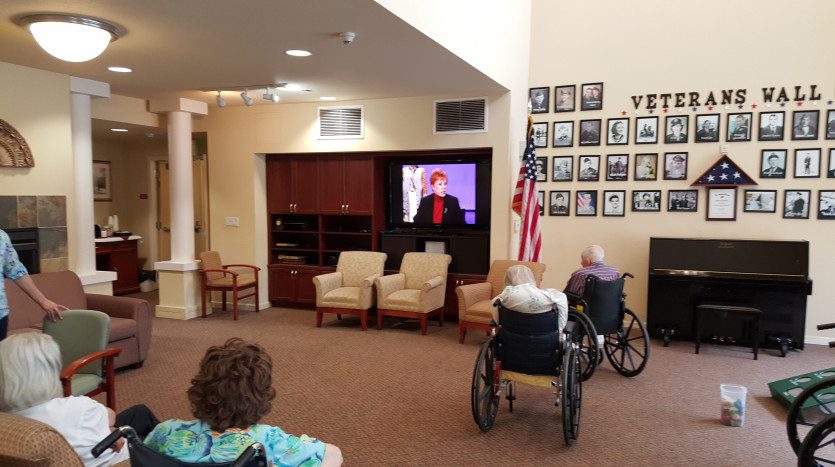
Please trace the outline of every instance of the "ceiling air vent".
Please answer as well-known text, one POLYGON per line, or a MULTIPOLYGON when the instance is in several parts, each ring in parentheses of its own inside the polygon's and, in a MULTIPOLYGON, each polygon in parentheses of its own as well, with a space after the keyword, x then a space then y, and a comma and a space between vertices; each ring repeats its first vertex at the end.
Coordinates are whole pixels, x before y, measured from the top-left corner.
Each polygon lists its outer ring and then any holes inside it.
POLYGON ((487 132, 487 124, 486 98, 480 98, 476 99, 435 101, 435 133, 454 133, 487 132))
POLYGON ((319 139, 358 139, 364 137, 364 110, 363 106, 341 106, 337 107, 319 107, 319 139))

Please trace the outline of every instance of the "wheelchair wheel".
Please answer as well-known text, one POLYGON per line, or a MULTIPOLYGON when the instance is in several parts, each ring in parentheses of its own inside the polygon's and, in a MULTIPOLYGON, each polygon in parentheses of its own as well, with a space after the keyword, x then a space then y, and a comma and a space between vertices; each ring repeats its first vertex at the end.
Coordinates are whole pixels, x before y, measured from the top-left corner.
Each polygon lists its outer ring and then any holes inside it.
POLYGON ((620 327, 615 333, 604 336, 604 350, 608 359, 616 371, 622 375, 632 377, 642 373, 648 361, 650 346, 648 333, 644 324, 628 307, 625 311, 625 320, 628 324, 624 327, 620 327))
POLYGON ((829 416, 835 414, 835 378, 821 381, 807 388, 799 394, 790 408, 787 419, 787 435, 794 452, 799 454, 800 447, 812 428, 829 416), (815 402, 814 406, 803 408, 810 400, 815 402))
POLYGON ((564 353, 561 371, 561 397, 563 430, 564 438, 567 445, 571 445, 578 437, 582 404, 582 376, 580 362, 579 353, 575 346, 571 345, 568 350, 564 353))
POLYGON ((599 360, 599 349, 597 343, 596 331, 593 324, 586 314, 573 310, 569 310, 568 317, 569 322, 574 323, 573 338, 578 350, 582 380, 587 381, 594 373, 599 360))
POLYGON ((805 467, 810 466, 831 465, 835 464, 835 415, 830 415, 817 424, 811 429, 801 445, 799 449, 798 458, 798 466, 805 467))
POLYGON ((471 398, 472 414, 475 422, 483 432, 490 431, 495 421, 499 404, 498 388, 500 384, 499 375, 496 371, 496 360, 494 352, 494 337, 491 337, 482 347, 476 360, 472 379, 471 398))

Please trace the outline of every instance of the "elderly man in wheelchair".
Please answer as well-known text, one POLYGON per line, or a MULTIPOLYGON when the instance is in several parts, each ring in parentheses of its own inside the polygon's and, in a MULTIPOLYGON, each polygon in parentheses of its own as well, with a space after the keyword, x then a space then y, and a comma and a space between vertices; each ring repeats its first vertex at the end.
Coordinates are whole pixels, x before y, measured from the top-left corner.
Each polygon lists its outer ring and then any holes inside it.
POLYGON ((524 266, 513 266, 507 270, 505 291, 495 299, 494 330, 488 340, 482 347, 476 360, 472 382, 471 403, 474 420, 482 431, 488 431, 494 424, 501 396, 504 391, 512 413, 514 394, 514 383, 520 383, 545 387, 556 387, 558 396, 556 405, 561 405, 564 437, 566 443, 570 444, 578 438, 582 393, 582 384, 578 349, 571 332, 573 325, 567 325, 567 302, 564 294, 553 289, 537 289, 531 270, 524 266))

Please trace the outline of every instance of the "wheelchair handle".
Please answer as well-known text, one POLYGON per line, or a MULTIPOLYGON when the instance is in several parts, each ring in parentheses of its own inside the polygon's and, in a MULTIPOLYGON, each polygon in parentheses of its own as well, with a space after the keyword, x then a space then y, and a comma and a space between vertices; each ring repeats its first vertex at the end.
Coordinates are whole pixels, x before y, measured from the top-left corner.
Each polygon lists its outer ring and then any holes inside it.
POLYGON ((98 458, 104 451, 108 449, 121 437, 137 437, 136 433, 132 427, 128 426, 121 426, 123 427, 118 427, 104 439, 94 446, 91 452, 94 458, 98 458))
POLYGON ((825 324, 817 325, 817 329, 820 330, 824 330, 831 329, 835 328, 835 323, 829 323, 825 324))
POLYGON ((624 272, 621 277, 624 278, 628 277, 631 278, 635 278, 633 277, 635 276, 628 272, 624 272))
POLYGON ((246 449, 236 460, 232 465, 232 467, 244 467, 258 454, 263 451, 263 446, 259 443, 255 443, 246 448, 246 449))

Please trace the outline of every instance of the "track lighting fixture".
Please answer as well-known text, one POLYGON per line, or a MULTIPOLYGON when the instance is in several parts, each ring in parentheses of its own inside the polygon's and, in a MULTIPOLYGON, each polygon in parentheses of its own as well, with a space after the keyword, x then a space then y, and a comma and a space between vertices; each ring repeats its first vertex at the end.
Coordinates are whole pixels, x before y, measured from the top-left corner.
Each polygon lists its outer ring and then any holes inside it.
POLYGON ((274 93, 268 86, 266 89, 265 87, 265 92, 263 95, 263 99, 275 103, 279 102, 280 99, 277 90, 274 93))
POLYGON ((226 106, 226 101, 221 95, 221 91, 217 91, 216 102, 218 107, 222 108, 226 106))
POLYGON ((240 93, 241 96, 244 103, 247 107, 249 107, 253 105, 253 100, 248 95, 248 89, 245 89, 244 91, 240 93))

